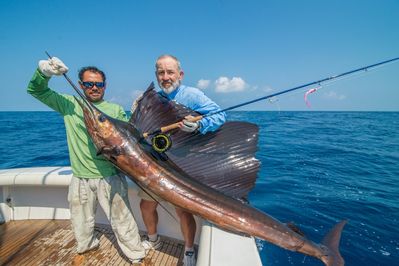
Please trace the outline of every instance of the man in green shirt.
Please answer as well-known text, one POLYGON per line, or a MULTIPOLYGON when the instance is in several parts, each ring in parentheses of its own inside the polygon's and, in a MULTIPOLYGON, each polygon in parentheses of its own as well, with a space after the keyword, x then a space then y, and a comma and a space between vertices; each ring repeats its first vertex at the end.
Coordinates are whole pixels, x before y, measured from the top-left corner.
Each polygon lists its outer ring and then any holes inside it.
MULTIPOLYGON (((55 57, 51 59, 39 61, 39 65, 30 82, 27 90, 31 95, 62 115, 64 119, 69 153, 73 175, 69 188, 68 199, 70 206, 72 228, 77 242, 77 252, 80 254, 98 247, 100 242, 94 235, 95 218, 97 199, 110 222, 120 247, 126 256, 133 262, 138 262, 145 257, 145 250, 140 239, 138 228, 131 211, 128 196, 128 186, 124 175, 119 174, 117 169, 101 155, 97 156, 97 151, 87 132, 83 118, 83 112, 76 99, 72 96, 55 92, 48 87, 48 83, 51 76, 64 74, 69 70, 60 59, 55 57)), ((83 67, 79 73, 79 84, 87 99, 103 112, 114 118, 127 121, 126 114, 121 106, 103 100, 106 87, 106 75, 96 67, 83 67)))

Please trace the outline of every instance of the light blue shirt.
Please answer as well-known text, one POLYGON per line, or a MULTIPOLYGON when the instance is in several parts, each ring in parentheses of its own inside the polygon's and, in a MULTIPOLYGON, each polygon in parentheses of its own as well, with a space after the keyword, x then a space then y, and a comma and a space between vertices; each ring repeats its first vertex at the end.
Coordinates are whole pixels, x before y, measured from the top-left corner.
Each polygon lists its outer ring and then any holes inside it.
MULTIPOLYGON (((205 95, 202 91, 196 88, 181 85, 175 90, 171 94, 167 94, 161 91, 159 93, 170 100, 174 101, 187 107, 203 115, 216 112, 222 110, 219 106, 205 95)), ((204 118, 199 121, 199 131, 203 134, 210 131, 216 131, 226 120, 226 114, 223 112, 217 114, 209 116, 204 118)))

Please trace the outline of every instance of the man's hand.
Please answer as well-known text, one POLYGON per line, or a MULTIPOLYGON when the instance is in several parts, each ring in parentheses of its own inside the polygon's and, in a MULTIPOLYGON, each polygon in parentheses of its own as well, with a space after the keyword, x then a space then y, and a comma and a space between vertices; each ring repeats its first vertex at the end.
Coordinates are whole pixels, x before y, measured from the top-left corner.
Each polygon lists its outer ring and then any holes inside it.
POLYGON ((60 59, 56 57, 52 57, 51 59, 45 60, 40 60, 38 64, 39 69, 41 73, 48 77, 50 77, 53 75, 61 75, 67 72, 68 68, 60 59))
POLYGON ((185 119, 181 122, 180 123, 180 130, 184 131, 185 132, 191 133, 196 131, 199 127, 199 121, 193 122, 190 120, 194 118, 194 117, 190 115, 190 116, 185 117, 185 119))

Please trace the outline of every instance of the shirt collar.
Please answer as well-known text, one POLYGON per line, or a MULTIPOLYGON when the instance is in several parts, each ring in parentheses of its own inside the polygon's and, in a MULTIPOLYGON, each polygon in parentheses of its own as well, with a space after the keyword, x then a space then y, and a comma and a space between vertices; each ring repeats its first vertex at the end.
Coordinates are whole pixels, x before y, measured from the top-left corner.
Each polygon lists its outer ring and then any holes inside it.
POLYGON ((91 102, 92 104, 96 106, 99 105, 100 105, 105 102, 103 98, 102 100, 101 100, 97 102, 91 102))

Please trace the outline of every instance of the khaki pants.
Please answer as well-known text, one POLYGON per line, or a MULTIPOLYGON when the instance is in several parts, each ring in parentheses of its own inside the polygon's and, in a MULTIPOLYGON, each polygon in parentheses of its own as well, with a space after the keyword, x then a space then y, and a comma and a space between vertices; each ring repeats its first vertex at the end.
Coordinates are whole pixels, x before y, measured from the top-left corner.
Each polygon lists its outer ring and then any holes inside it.
POLYGON ((99 241, 94 235, 95 216, 97 204, 97 200, 104 211, 109 221, 117 239, 118 244, 125 255, 130 259, 139 259, 145 257, 145 250, 141 242, 138 228, 130 208, 128 196, 128 186, 124 176, 116 176, 94 179, 90 179, 80 178, 73 176, 69 187, 68 200, 70 204, 71 219, 73 231, 77 242, 77 252, 82 253, 91 249, 95 248, 99 245, 99 241))

